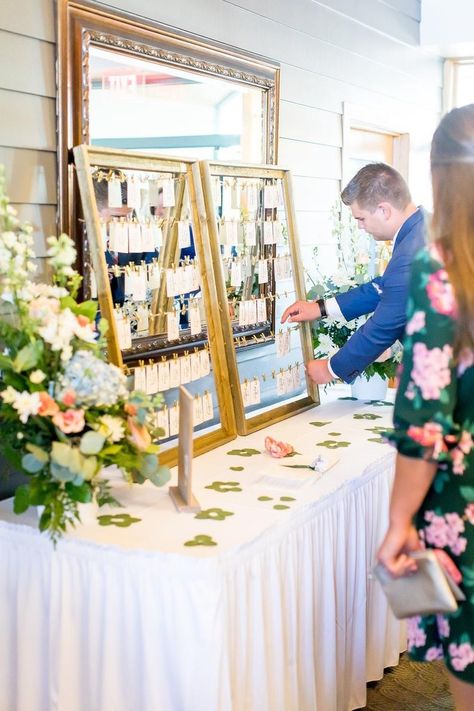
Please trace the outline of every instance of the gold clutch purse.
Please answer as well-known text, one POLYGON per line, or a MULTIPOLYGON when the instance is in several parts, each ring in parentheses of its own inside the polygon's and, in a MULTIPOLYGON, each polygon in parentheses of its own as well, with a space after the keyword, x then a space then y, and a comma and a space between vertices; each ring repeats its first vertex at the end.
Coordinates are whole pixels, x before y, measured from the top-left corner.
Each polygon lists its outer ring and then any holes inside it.
POLYGON ((465 596, 458 586, 440 564, 434 552, 430 550, 415 551, 410 555, 417 561, 417 571, 413 574, 394 579, 384 566, 379 563, 374 567, 373 572, 380 583, 387 598, 394 615, 399 619, 420 615, 454 612, 458 606, 457 601, 465 600, 465 596))

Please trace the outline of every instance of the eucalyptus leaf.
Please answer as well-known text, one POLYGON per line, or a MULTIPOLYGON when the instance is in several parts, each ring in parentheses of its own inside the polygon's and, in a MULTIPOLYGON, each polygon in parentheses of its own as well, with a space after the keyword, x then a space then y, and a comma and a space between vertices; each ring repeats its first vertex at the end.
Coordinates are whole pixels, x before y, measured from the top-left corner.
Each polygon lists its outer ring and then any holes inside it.
POLYGON ((156 486, 161 487, 169 481, 171 474, 170 469, 164 466, 159 466, 157 470, 152 474, 147 475, 147 479, 148 479, 156 486))
POLYGON ((71 460, 71 447, 67 444, 63 442, 58 442, 56 441, 52 443, 51 454, 52 461, 59 466, 63 467, 67 467, 71 460))
POLYGON ((18 351, 13 363, 13 367, 15 371, 20 372, 31 369, 37 365, 43 353, 43 342, 38 340, 28 344, 18 351))
POLYGON ((35 455, 28 453, 23 456, 22 461, 22 467, 26 472, 34 474, 42 470, 45 466, 45 462, 37 459, 35 455))
POLYGON ((26 449, 32 454, 33 454, 36 459, 45 463, 49 462, 49 456, 47 452, 40 447, 31 443, 26 444, 26 449))
POLYGON ((50 465, 50 471, 52 476, 59 481, 65 481, 63 482, 71 481, 76 477, 76 473, 72 471, 67 467, 61 465, 54 461, 52 461, 50 465))
POLYGON ((106 439, 103 435, 96 431, 91 430, 82 435, 79 448, 81 453, 87 455, 91 455, 98 454, 102 449, 106 439))

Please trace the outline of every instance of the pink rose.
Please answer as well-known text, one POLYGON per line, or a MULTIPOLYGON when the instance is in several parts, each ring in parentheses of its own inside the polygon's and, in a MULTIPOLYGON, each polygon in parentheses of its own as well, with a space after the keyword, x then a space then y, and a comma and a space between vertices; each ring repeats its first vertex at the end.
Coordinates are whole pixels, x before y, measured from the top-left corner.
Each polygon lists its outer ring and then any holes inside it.
POLYGON ((442 348, 436 347, 429 350, 423 342, 418 342, 414 344, 413 353, 413 367, 411 376, 415 384, 420 388, 423 400, 439 399, 441 390, 450 384, 451 380, 450 363, 453 353, 451 346, 446 345, 442 348))
POLYGON ((59 407, 54 399, 45 391, 39 391, 40 405, 38 414, 42 416, 50 416, 54 415, 59 411, 59 407))
POLYGON ((65 390, 62 396, 62 403, 68 407, 72 406, 75 403, 76 399, 76 393, 72 389, 69 389, 65 390))
POLYGON ((140 424, 132 417, 128 417, 127 421, 129 433, 129 439, 135 446, 138 450, 146 450, 152 443, 151 436, 148 430, 145 426, 140 424))
POLYGON ((428 422, 422 427, 410 425, 407 431, 408 436, 413 440, 417 442, 422 446, 427 447, 432 447, 432 457, 436 459, 438 458, 440 453, 448 450, 443 435, 443 431, 441 425, 437 423, 428 422))
POLYGON ((64 412, 58 412, 53 416, 52 421, 65 434, 81 432, 85 426, 84 410, 75 410, 69 409, 64 412))
POLYGON ((294 452, 294 448, 291 444, 278 441, 268 435, 265 439, 265 447, 269 454, 273 457, 277 458, 281 458, 285 457, 294 452))

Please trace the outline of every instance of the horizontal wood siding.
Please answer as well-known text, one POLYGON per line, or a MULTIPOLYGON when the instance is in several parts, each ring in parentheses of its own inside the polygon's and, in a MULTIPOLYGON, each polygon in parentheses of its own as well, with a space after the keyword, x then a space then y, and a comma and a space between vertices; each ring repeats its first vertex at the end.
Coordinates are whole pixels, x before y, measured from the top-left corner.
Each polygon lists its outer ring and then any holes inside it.
MULTIPOLYGON (((344 103, 358 104, 391 117, 403 116, 411 137, 410 175, 414 196, 429 194, 428 151, 432 130, 441 112, 442 61, 417 48, 421 4, 419 0, 256 0, 175 0, 171 3, 159 3, 152 0, 112 0, 108 6, 268 57, 281 64, 279 163, 293 172, 298 226, 305 264, 310 263, 314 246, 319 245, 320 258, 328 270, 334 266, 334 249, 329 212, 341 189, 342 116, 344 103)), ((49 234, 54 227, 56 194, 54 49, 55 29, 54 0, 1 0, 0 9, 0 162, 5 163, 10 194, 22 214, 35 223, 38 246, 42 255, 46 250, 40 233, 49 234)))

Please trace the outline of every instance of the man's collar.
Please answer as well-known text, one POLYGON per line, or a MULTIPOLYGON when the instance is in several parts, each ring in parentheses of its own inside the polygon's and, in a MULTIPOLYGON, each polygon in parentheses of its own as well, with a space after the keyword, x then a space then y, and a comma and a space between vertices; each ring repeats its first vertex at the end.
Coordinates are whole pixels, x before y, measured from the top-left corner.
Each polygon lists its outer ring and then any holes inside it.
POLYGON ((400 227, 396 233, 393 239, 392 243, 394 249, 395 245, 395 241, 399 243, 404 237, 414 226, 416 224, 424 218, 422 206, 418 206, 416 210, 410 215, 400 227))

